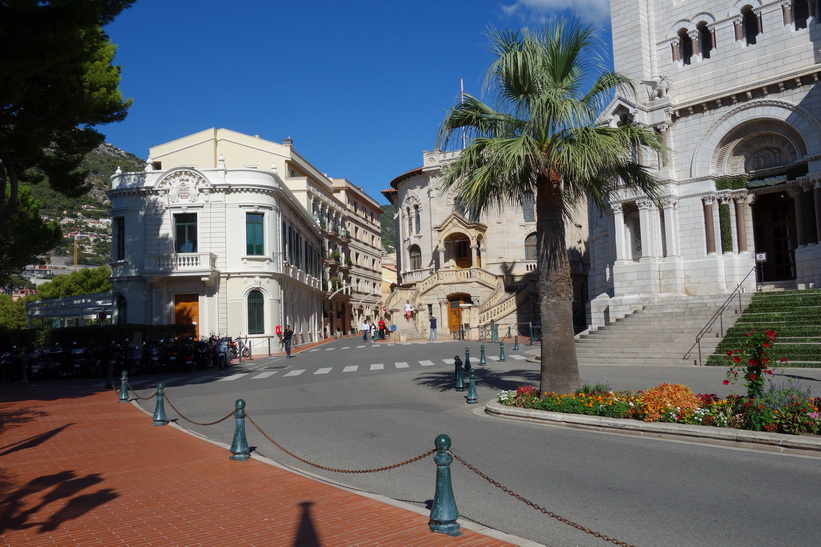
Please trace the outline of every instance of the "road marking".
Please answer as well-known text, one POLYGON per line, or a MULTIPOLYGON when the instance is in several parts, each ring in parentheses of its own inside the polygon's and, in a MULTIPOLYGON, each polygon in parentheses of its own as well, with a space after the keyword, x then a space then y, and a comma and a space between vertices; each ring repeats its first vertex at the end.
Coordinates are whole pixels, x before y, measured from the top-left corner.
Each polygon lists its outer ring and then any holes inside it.
POLYGON ((351 366, 346 366, 344 367, 342 372, 354 372, 358 370, 358 365, 349 365, 351 366))
POLYGON ((350 349, 352 347, 348 346, 346 346, 344 347, 340 348, 344 350, 346 349, 350 349))
POLYGON ((427 360, 423 360, 425 361, 420 361, 420 364, 423 366, 433 366, 434 364, 434 362, 427 360))
POLYGON ((487 356, 487 360, 488 359, 495 361, 500 361, 500 357, 498 356, 487 356))
POLYGON ((325 349, 324 351, 332 351, 336 348, 327 348, 329 349, 325 349))
POLYGON ((332 370, 332 367, 325 367, 317 369, 314 373, 314 375, 327 374, 332 370))
POLYGON ((371 364, 370 366, 370 370, 384 370, 384 364, 371 364))
POLYGON ((246 376, 251 373, 236 373, 236 374, 218 379, 217 381, 231 381, 236 380, 242 377, 246 376))
POLYGON ((509 357, 516 360, 526 360, 527 358, 527 357, 519 355, 514 354, 507 357, 509 357))
POLYGON ((453 364, 454 360, 455 359, 442 359, 442 361, 446 364, 453 364))
POLYGON ((394 364, 396 368, 409 368, 409 364, 406 362, 398 362, 394 364))
POLYGON ((356 346, 357 349, 365 348, 367 346, 363 345, 359 345, 361 346, 356 346))
POLYGON ((251 379, 262 379, 267 378, 277 373, 279 371, 269 371, 267 372, 263 372, 257 375, 252 377, 251 379))
POLYGON ((297 369, 299 370, 294 370, 290 371, 283 376, 297 376, 305 372, 305 369, 297 369))
POLYGON ((307 350, 310 352, 314 352, 321 351, 318 348, 317 349, 313 349, 307 350))

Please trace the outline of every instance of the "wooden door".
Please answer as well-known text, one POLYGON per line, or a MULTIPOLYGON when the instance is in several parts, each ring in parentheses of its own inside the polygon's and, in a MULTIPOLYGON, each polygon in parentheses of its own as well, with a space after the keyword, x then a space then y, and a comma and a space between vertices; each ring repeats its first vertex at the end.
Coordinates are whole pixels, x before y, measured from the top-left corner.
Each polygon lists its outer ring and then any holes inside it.
POLYGON ((199 315, 198 310, 198 294, 180 294, 175 296, 175 324, 192 324, 195 328, 195 335, 199 337, 198 324, 199 315))
POLYGON ((462 322, 462 316, 461 299, 456 299, 449 302, 448 321, 448 327, 450 332, 456 332, 460 330, 462 322))

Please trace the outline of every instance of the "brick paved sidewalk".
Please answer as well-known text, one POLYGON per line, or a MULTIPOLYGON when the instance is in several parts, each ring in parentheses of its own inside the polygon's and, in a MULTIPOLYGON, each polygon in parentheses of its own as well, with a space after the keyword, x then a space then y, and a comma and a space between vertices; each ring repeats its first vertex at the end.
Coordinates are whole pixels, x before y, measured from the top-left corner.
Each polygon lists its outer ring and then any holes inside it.
POLYGON ((429 532, 426 515, 361 496, 255 460, 234 463, 226 450, 168 426, 152 426, 150 418, 130 404, 118 404, 115 393, 72 384, 22 386, 5 382, 0 389, 0 544, 19 546, 40 545, 208 545, 326 546, 341 545, 473 545, 477 546, 510 545, 491 537, 463 528, 464 534, 455 538, 429 532))

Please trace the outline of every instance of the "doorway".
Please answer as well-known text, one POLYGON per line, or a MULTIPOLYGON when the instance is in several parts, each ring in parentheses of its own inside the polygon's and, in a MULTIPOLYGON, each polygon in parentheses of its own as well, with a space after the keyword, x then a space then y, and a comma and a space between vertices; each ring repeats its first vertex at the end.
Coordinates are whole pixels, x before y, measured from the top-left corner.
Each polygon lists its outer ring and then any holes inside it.
POLYGON ((760 277, 759 282, 766 282, 792 280, 796 277, 795 259, 794 250, 796 246, 794 206, 794 202, 785 191, 778 193, 759 195, 754 206, 754 223, 755 249, 756 253, 766 253, 767 260, 759 270, 760 277))
POLYGON ((470 304, 472 301, 471 296, 467 294, 456 294, 448 296, 448 327, 450 332, 457 332, 463 327, 463 309, 462 304, 470 304))
POLYGON ((198 308, 198 294, 179 294, 174 296, 175 310, 174 324, 190 324, 194 325, 195 335, 199 337, 198 322, 199 315, 198 308))

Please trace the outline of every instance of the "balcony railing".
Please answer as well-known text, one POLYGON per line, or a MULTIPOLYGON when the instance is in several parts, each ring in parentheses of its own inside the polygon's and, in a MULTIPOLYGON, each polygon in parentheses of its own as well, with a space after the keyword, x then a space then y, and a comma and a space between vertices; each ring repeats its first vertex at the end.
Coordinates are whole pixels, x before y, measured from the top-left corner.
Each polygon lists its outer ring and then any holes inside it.
POLYGON ((163 274, 171 276, 190 275, 209 276, 216 271, 216 265, 217 255, 209 252, 198 252, 194 253, 173 253, 154 255, 146 255, 144 272, 154 274, 163 274))

